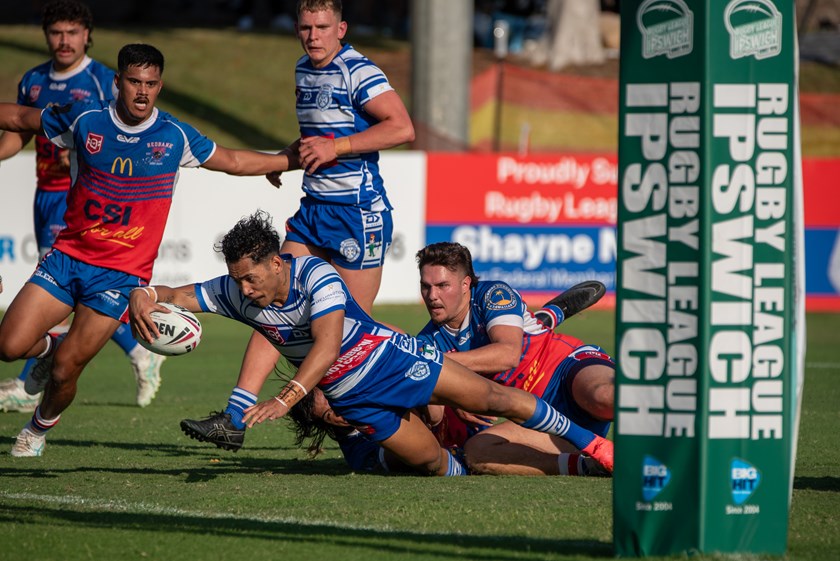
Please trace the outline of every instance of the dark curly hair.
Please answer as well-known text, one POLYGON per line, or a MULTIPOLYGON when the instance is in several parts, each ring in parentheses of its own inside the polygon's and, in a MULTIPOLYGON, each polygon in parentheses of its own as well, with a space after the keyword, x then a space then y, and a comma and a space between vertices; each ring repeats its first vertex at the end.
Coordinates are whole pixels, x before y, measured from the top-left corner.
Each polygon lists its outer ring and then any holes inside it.
POLYGON ((470 251, 464 246, 460 244, 452 242, 439 242, 427 246, 416 253, 416 258, 419 270, 428 265, 442 266, 453 272, 461 271, 470 278, 472 287, 475 287, 480 278, 475 274, 470 251))
POLYGON ((257 210, 254 214, 242 219, 216 244, 215 250, 223 254, 226 263, 235 263, 246 257, 251 258, 256 264, 267 258, 280 253, 280 236, 271 224, 271 216, 263 210, 257 210))
POLYGON ((304 446, 312 459, 323 451, 323 442, 327 437, 336 441, 353 431, 353 427, 345 427, 333 425, 314 414, 314 393, 310 392, 290 410, 286 417, 291 422, 295 435, 295 445, 301 447, 308 439, 309 443, 304 446))
POLYGON ((42 13, 42 28, 45 33, 48 27, 58 22, 77 22, 82 24, 88 31, 88 41, 85 47, 86 52, 93 44, 92 34, 93 32, 93 16, 89 7, 85 4, 76 0, 54 0, 45 4, 42 13))

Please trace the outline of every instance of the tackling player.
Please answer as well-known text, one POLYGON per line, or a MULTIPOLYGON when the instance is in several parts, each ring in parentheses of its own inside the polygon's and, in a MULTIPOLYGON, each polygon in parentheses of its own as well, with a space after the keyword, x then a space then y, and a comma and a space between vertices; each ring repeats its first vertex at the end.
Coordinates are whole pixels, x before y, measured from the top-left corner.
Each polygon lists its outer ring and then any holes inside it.
POLYGON ((47 375, 35 381, 46 387, 43 400, 17 438, 11 452, 15 456, 41 456, 47 431, 54 427, 75 396, 77 381, 85 366, 127 318, 129 291, 147 285, 164 231, 180 167, 199 167, 236 175, 261 175, 289 168, 289 155, 227 149, 202 136, 197 130, 154 107, 162 87, 163 55, 149 44, 125 45, 118 54, 117 97, 113 102, 74 103, 40 110, 9 103, 0 104, 0 129, 26 133, 41 133, 57 146, 70 149, 71 186, 67 199, 66 228, 60 232, 53 246, 11 304, 0 324, 0 359, 7 361, 33 357, 49 361, 38 371, 47 375), (66 317, 75 311, 74 320, 62 344, 45 332, 66 317))
POLYGON ((424 423, 413 421, 408 411, 429 404, 446 404, 479 414, 501 415, 528 428, 560 436, 612 471, 612 443, 574 424, 542 400, 526 392, 490 382, 414 338, 396 332, 370 318, 353 299, 341 277, 331 265, 314 256, 295 257, 280 254, 279 237, 266 214, 260 211, 241 221, 225 235, 219 245, 230 274, 200 283, 174 288, 159 286, 134 292, 131 297, 131 322, 138 335, 149 341, 159 333, 149 313, 166 309, 156 304, 158 299, 197 312, 210 312, 235 319, 259 331, 298 371, 278 395, 245 409, 244 422, 249 426, 283 417, 317 385, 336 413, 413 469, 429 475, 453 475, 464 467, 441 446, 424 423))
MULTIPOLYGON (((114 97, 114 71, 86 55, 92 43, 93 21, 91 12, 86 5, 76 0, 55 0, 46 4, 43 9, 42 26, 50 56, 50 60, 26 72, 19 85, 17 103, 39 109, 79 101, 111 101, 114 97)), ((69 150, 54 145, 42 134, 6 132, 0 136, 0 161, 13 157, 34 137, 36 146, 36 167, 37 185, 34 204, 35 236, 41 258, 49 251, 58 233, 65 227, 64 214, 67 208, 66 198, 71 185, 69 150)), ((143 408, 152 402, 160 384, 160 368, 165 357, 149 352, 137 343, 127 326, 120 326, 111 339, 123 350, 130 361, 137 385, 136 403, 143 408)), ((32 411, 37 405, 42 393, 31 395, 25 391, 24 380, 35 363, 35 359, 28 359, 19 377, 0 381, 0 411, 32 411)))
MULTIPOLYGON (((479 281, 474 271, 469 250, 457 243, 443 242, 429 245, 417 253, 422 297, 432 320, 416 337, 435 346, 449 357, 476 372, 503 385, 519 388, 542 398, 575 423, 601 436, 606 436, 613 418, 614 382, 614 362, 600 347, 585 344, 574 337, 554 333, 536 320, 517 291, 501 281, 479 281)), ((547 435, 517 430, 513 438, 503 422, 470 440, 466 451, 474 471, 503 474, 552 474, 558 471, 557 459, 548 457, 544 452, 556 446, 547 435)), ((604 285, 593 280, 570 289, 594 303, 603 295, 604 285)))

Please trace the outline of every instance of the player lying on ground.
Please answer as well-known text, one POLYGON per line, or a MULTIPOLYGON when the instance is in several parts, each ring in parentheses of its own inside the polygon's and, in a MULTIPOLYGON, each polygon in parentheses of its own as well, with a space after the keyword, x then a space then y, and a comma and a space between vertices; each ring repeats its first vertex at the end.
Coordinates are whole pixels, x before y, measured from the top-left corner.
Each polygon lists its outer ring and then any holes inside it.
MULTIPOLYGON (((429 245, 417 253, 422 297, 431 319, 418 335, 418 339, 431 344, 455 361, 480 374, 501 384, 522 389, 543 399, 576 424, 602 436, 606 436, 613 418, 614 382, 614 362, 599 346, 585 344, 578 339, 564 334, 556 334, 534 319, 521 295, 507 283, 500 281, 480 281, 475 274, 469 249, 457 243, 442 242, 429 245)), ((506 443, 503 438, 482 436, 474 442, 484 442, 482 458, 473 457, 475 468, 499 474, 530 474, 546 463, 536 456, 532 459, 522 454, 528 448, 517 443, 506 443)), ((567 291, 570 301, 577 295, 588 305, 598 300, 605 292, 604 285, 596 281, 586 281, 567 291)), ((542 441, 544 437, 533 434, 535 441, 542 441)), ((553 303, 563 303, 561 297, 553 303)))
MULTIPOLYGON (((280 358, 280 351, 266 342, 269 347, 257 355, 251 354, 243 360, 237 382, 229 397, 227 405, 223 411, 214 413, 203 419, 185 419, 181 421, 181 429, 192 438, 212 443, 220 448, 236 451, 241 448, 244 443, 246 428, 243 418, 245 409, 256 403, 257 396, 280 358)), ((537 312, 550 325, 546 328, 551 331, 555 326, 555 322, 561 322, 597 302, 603 294, 603 284, 589 281, 571 288, 553 299, 537 312)), ((531 322, 534 323, 530 313, 526 311, 531 322)), ((249 348, 253 341, 252 337, 249 348)))
MULTIPOLYGON (((528 475, 559 475, 610 476, 594 459, 582 454, 566 441, 558 437, 524 428, 507 420, 489 427, 478 426, 465 422, 460 413, 448 406, 429 406, 411 410, 410 415, 415 416, 429 427, 442 447, 463 462, 472 474, 514 473, 528 475), (511 466, 517 466, 520 471, 511 471, 511 466), (507 469, 499 470, 500 465, 507 469)), ((368 439, 333 411, 323 394, 316 387, 290 411, 288 418, 292 421, 296 436, 296 445, 306 445, 312 459, 321 452, 324 439, 329 438, 337 443, 349 467, 358 472, 393 473, 405 472, 407 467, 375 442, 368 439)))
POLYGON ((448 405, 481 415, 499 415, 529 428, 560 436, 612 471, 613 443, 574 424, 542 400, 526 392, 490 382, 415 339, 374 322, 354 301, 334 267, 319 258, 281 256, 279 237, 266 214, 261 211, 239 222, 219 243, 230 274, 198 284, 135 291, 131 296, 131 322, 139 337, 151 341, 158 333, 149 312, 163 309, 155 299, 180 305, 194 312, 212 312, 238 320, 263 333, 298 371, 277 396, 245 409, 244 420, 249 426, 281 418, 316 385, 323 391, 333 410, 367 437, 379 443, 407 465, 421 473, 441 475, 463 470, 422 422, 416 422, 408 415, 410 409, 431 404, 448 405))
POLYGON ((82 103, 39 109, 0 102, 0 129, 43 134, 58 146, 70 149, 72 184, 67 200, 66 227, 58 236, 54 245, 9 307, 0 324, 0 360, 9 361, 34 357, 48 361, 31 371, 44 374, 37 381, 45 390, 43 400, 18 436, 11 452, 15 456, 40 456, 44 449, 46 432, 55 426, 76 395, 77 381, 84 368, 126 319, 130 289, 147 285, 162 238, 180 167, 202 167, 235 175, 262 175, 290 167, 289 157, 246 150, 227 149, 202 136, 197 130, 154 107, 162 87, 163 55, 151 45, 125 45, 118 54, 117 95, 116 101, 82 103), (75 311, 74 320, 62 344, 45 333, 68 316, 75 311))

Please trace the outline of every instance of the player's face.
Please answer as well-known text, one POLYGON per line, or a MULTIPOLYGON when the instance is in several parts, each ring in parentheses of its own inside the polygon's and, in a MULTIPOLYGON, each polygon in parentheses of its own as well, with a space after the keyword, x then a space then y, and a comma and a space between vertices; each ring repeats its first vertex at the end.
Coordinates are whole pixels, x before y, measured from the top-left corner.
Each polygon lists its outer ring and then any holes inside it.
POLYGON ((89 39, 89 30, 79 22, 68 22, 57 22, 47 27, 45 33, 48 46, 55 70, 63 72, 75 68, 81 61, 85 54, 85 48, 89 39))
POLYGON ((340 21, 335 13, 329 10, 315 12, 305 11, 299 14, 296 30, 302 46, 314 67, 321 68, 329 64, 341 48, 341 41, 346 33, 347 25, 345 21, 340 21))
POLYGON ((161 77, 160 69, 156 66, 136 66, 129 66, 126 70, 115 77, 115 81, 119 93, 117 107, 117 111, 121 119, 128 125, 137 125, 148 119, 152 113, 163 84, 161 77))
POLYGON ((313 414, 328 424, 336 426, 341 426, 346 427, 350 426, 343 417, 335 413, 321 390, 317 388, 312 389, 314 402, 313 405, 313 414))
POLYGON ((235 262, 227 264, 229 275, 237 284, 245 297, 253 301, 255 305, 264 308, 269 306, 274 302, 283 303, 288 295, 289 271, 278 255, 257 263, 248 256, 235 262))
POLYGON ((421 268, 420 275, 420 282, 421 294, 431 319, 437 325, 445 324, 456 329, 460 327, 468 311, 470 298, 470 278, 460 271, 453 271, 441 265, 426 265, 421 268))

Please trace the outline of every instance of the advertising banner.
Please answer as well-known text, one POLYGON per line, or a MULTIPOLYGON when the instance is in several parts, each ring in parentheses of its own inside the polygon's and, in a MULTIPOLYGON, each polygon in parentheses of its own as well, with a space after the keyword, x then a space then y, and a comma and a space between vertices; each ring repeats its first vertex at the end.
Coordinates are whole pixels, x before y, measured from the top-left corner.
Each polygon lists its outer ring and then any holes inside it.
POLYGON ((604 283, 611 293, 615 287, 615 233, 617 180, 615 156, 602 154, 554 154, 523 157, 512 155, 476 155, 432 153, 428 155, 428 175, 426 219, 426 242, 452 241, 460 243, 471 249, 475 270, 479 276, 505 281, 523 292, 553 295, 583 280, 596 279, 604 283))
POLYGON ((783 554, 786 548, 801 365, 802 304, 801 186, 795 70, 796 42, 792 2, 765 0, 647 0, 622 5, 616 327, 617 344, 616 467, 614 478, 614 543, 618 556, 668 555, 683 552, 741 552, 783 554))
MULTIPOLYGON (((302 193, 301 188, 302 171, 282 174, 283 187, 275 189, 262 177, 237 177, 201 169, 182 169, 158 257, 155 263, 152 283, 176 286, 204 280, 227 273, 224 261, 212 246, 240 219, 261 208, 271 214, 282 238, 285 220, 297 210, 302 193)), ((389 152, 382 155, 380 165, 390 199, 395 208, 393 244, 387 256, 377 303, 419 303, 419 279, 413 253, 424 245, 424 227, 426 156, 421 152, 389 152)), ((26 151, 0 165, 0 183, 8 194, 0 208, 0 273, 4 281, 4 290, 0 297, 0 309, 5 309, 35 269, 38 259, 38 250, 33 231, 32 204, 35 186, 35 153, 26 151)))

